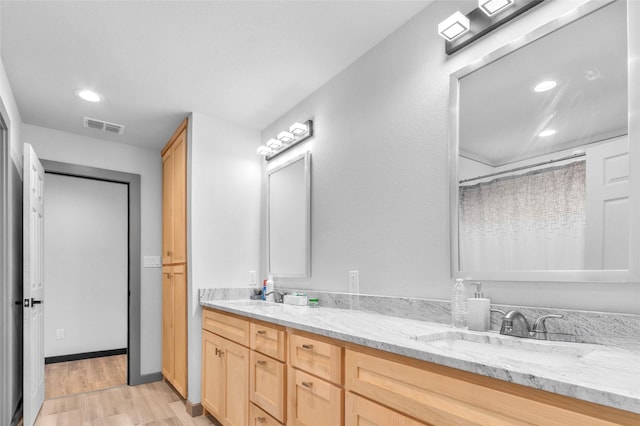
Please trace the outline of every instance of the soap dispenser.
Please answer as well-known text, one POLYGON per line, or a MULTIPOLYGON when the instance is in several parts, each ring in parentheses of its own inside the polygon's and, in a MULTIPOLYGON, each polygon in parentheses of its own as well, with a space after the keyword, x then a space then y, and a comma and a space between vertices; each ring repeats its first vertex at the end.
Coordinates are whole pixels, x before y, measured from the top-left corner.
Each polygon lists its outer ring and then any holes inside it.
POLYGON ((478 282, 471 284, 476 286, 476 291, 474 294, 474 298, 468 299, 467 308, 467 322, 469 330, 478 331, 488 331, 490 328, 490 299, 484 298, 484 294, 482 292, 482 284, 478 282))

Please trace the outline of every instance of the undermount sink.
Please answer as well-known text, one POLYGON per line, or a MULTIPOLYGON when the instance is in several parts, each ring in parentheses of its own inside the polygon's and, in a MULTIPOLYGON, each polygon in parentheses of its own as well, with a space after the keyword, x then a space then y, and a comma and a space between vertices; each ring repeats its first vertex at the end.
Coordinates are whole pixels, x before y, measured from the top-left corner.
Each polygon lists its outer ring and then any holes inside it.
POLYGON ((553 366, 560 366, 575 363, 595 349, 592 345, 550 341, 544 341, 497 335, 478 334, 460 331, 448 331, 418 336, 413 336, 412 339, 422 342, 426 345, 460 355, 465 355, 479 359, 490 357, 495 360, 510 363, 516 363, 539 364, 553 366))

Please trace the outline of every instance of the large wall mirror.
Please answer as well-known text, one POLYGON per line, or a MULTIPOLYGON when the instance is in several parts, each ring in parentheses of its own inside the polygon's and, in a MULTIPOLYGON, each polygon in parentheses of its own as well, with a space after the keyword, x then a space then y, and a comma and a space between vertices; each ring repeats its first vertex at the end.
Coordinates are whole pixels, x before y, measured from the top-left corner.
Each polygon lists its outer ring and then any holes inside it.
POLYGON ((639 32, 640 2, 617 0, 613 1, 592 1, 452 75, 451 82, 451 158, 452 270, 454 276, 497 281, 639 281, 640 273, 640 117, 639 32))
POLYGON ((267 189, 267 226, 268 266, 269 274, 275 277, 290 278, 302 278, 310 276, 310 160, 311 153, 307 152, 289 160, 283 164, 268 170, 267 189))

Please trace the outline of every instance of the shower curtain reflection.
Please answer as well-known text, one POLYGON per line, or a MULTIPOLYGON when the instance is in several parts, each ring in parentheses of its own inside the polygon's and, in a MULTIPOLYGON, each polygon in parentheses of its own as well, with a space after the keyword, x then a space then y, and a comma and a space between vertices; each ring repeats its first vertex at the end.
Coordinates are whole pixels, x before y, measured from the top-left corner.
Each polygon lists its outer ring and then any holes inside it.
POLYGON ((585 232, 586 220, 585 161, 581 160, 558 166, 550 167, 470 185, 459 186, 459 248, 460 270, 477 271, 552 270, 585 270, 585 232))

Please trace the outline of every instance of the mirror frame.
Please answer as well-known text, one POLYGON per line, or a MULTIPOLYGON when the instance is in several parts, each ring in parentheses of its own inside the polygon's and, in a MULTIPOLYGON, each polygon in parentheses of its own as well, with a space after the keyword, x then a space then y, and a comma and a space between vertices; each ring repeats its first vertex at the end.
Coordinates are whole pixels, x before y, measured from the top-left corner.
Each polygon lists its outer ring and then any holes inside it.
POLYGON ((449 133, 450 191, 451 267, 452 278, 470 278, 475 280, 496 281, 509 281, 578 282, 640 282, 640 219, 640 173, 640 2, 626 0, 627 8, 628 106, 629 180, 629 254, 628 269, 622 270, 523 270, 501 271, 460 271, 459 264, 458 219, 459 215, 458 195, 459 121, 459 79, 544 36, 618 0, 596 1, 592 0, 524 35, 451 74, 450 81, 449 133))
POLYGON ((267 252, 267 265, 268 275, 278 278, 306 278, 310 277, 311 271, 311 175, 310 171, 311 161, 311 153, 308 150, 287 160, 283 163, 267 171, 266 206, 266 230, 267 252), (270 218, 270 196, 271 186, 270 179, 271 175, 299 161, 303 161, 304 165, 305 210, 305 265, 304 272, 282 273, 276 271, 272 271, 271 265, 270 218))

